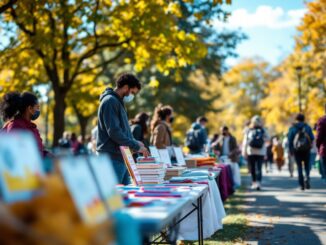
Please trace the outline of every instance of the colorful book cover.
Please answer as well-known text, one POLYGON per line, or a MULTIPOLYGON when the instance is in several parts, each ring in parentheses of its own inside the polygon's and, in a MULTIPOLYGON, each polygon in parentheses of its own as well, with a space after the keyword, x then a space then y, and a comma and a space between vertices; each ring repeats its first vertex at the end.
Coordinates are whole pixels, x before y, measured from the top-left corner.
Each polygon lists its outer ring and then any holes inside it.
POLYGON ((101 190, 103 197, 106 201, 110 210, 111 211, 115 211, 124 207, 123 201, 121 196, 118 192, 116 188, 117 183, 117 179, 113 168, 111 160, 105 155, 98 156, 91 156, 89 159, 90 165, 98 182, 100 190, 101 190))
POLYGON ((137 169, 137 167, 129 147, 124 146, 120 146, 120 149, 122 153, 123 157, 129 173, 133 180, 136 186, 137 185, 141 185, 142 183, 141 177, 137 169))
POLYGON ((1 134, 0 141, 0 194, 5 202, 9 203, 19 201, 25 201, 31 199, 41 187, 40 179, 44 173, 42 167, 42 160, 40 155, 34 138, 30 133, 22 132, 17 132, 10 134, 1 134))
POLYGON ((101 223, 108 218, 108 214, 104 204, 102 200, 94 179, 91 173, 86 159, 82 157, 70 157, 68 158, 64 158, 60 160, 60 169, 62 173, 64 179, 70 193, 74 201, 80 215, 85 223, 90 224, 97 224, 101 223))

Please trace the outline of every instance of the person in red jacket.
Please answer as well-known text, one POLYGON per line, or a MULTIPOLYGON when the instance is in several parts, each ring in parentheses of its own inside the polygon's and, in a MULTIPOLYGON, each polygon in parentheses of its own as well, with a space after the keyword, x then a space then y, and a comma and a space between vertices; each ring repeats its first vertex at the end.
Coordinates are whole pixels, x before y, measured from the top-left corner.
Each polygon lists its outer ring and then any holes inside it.
POLYGON ((325 115, 318 120, 317 126, 317 130, 316 143, 320 157, 321 157, 321 165, 322 163, 321 169, 322 173, 322 177, 326 180, 326 103, 325 106, 325 115))
POLYGON ((17 93, 19 92, 11 92, 4 95, 0 104, 0 113, 4 121, 6 122, 1 131, 9 133, 9 132, 21 130, 28 131, 33 134, 38 146, 39 151, 44 158, 48 154, 44 149, 41 137, 36 125, 32 121, 36 120, 40 115, 40 108, 37 97, 33 94, 29 92, 17 93))

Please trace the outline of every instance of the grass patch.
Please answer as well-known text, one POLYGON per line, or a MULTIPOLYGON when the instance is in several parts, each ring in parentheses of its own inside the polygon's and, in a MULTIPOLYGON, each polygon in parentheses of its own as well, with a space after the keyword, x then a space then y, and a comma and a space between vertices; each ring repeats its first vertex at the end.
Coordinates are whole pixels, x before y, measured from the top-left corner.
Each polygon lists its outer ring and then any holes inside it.
POLYGON ((225 204, 225 208, 227 216, 223 221, 223 229, 215 233, 211 238, 206 240, 204 244, 213 245, 229 245, 238 243, 240 244, 242 243, 248 229, 248 222, 245 214, 241 209, 241 205, 244 205, 243 194, 246 188, 241 187, 233 196, 229 198, 225 204))

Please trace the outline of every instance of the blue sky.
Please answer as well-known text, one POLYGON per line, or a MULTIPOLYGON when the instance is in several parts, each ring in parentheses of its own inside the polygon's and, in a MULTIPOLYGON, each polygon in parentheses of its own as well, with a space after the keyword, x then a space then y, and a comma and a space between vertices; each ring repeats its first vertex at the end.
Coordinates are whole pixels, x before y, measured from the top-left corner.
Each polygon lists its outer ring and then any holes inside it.
POLYGON ((239 58, 235 59, 230 59, 226 62, 230 65, 237 63, 241 59, 254 56, 260 56, 274 65, 278 64, 281 61, 289 54, 290 54, 294 46, 294 36, 297 34, 296 27, 299 23, 306 10, 305 2, 302 0, 233 0, 230 6, 225 5, 223 8, 231 12, 231 16, 227 25, 216 22, 216 28, 229 28, 240 29, 247 34, 248 39, 244 41, 238 46, 237 51, 239 58))

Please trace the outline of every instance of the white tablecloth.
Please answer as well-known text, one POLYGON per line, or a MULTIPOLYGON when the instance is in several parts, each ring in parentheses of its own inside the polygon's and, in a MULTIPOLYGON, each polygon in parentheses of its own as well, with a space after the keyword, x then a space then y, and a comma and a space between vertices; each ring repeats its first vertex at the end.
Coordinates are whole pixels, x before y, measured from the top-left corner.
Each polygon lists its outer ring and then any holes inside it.
MULTIPOLYGON (((211 237, 216 231, 223 228, 222 220, 226 215, 222 200, 221 201, 220 193, 215 180, 209 180, 209 187, 208 191, 204 194, 202 199, 203 221, 203 233, 204 239, 211 237)), ((198 234, 197 211, 195 211, 183 221, 181 222, 180 227, 178 240, 198 240, 198 234)), ((193 205, 188 205, 182 213, 182 217, 189 213, 193 209, 193 205)))
POLYGON ((234 187, 237 188, 241 186, 241 178, 240 169, 238 163, 229 163, 227 164, 231 166, 231 167, 233 178, 234 183, 234 187))

